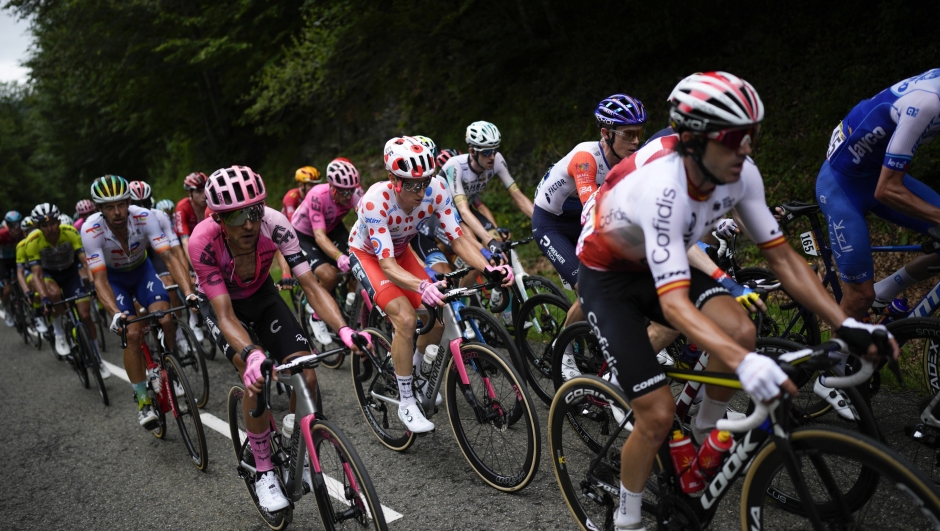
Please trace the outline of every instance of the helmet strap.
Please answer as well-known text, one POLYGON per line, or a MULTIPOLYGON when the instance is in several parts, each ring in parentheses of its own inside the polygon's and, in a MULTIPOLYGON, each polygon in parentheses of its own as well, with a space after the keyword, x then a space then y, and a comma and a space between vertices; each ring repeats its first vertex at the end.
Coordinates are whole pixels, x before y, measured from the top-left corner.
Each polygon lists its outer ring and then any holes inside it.
MULTIPOLYGON (((476 166, 480 168, 480 172, 478 173, 482 173, 485 171, 485 167, 480 163, 479 159, 479 155, 477 152, 477 148, 473 147, 471 153, 471 157, 476 166)), ((476 173, 473 168, 471 164, 470 169, 476 173)))
POLYGON ((616 139, 616 135, 611 132, 613 130, 605 126, 604 128, 607 129, 610 134, 606 137, 602 135, 603 140, 609 148, 610 153, 617 157, 618 159, 622 160, 625 158, 615 151, 614 147, 614 143, 616 139))

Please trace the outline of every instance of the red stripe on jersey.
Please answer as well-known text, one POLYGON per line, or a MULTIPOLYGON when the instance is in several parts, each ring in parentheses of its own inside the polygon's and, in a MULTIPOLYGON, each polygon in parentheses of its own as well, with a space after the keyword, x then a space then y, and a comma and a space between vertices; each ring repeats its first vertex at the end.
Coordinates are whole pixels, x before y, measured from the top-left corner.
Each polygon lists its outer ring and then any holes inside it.
POLYGON ((764 243, 757 244, 757 247, 762 250, 769 249, 780 245, 786 243, 786 238, 782 235, 779 237, 764 243))
POLYGON ((673 290, 683 288, 688 289, 690 286, 690 280, 686 279, 687 280, 680 280, 674 281, 657 288, 657 295, 661 296, 673 290))

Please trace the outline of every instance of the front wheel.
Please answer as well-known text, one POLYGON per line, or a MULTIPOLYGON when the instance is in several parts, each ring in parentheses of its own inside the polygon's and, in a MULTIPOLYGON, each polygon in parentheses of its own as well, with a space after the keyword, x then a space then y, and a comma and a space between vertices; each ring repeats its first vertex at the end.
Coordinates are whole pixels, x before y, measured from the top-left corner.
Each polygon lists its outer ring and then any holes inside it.
POLYGON ((347 436, 329 421, 317 420, 312 425, 305 439, 309 445, 308 450, 315 453, 320 466, 320 472, 311 478, 319 512, 324 528, 328 530, 357 529, 369 528, 381 531, 388 529, 381 504, 368 472, 347 436))
POLYGON ((567 299, 548 293, 533 296, 524 303, 515 319, 514 325, 516 344, 520 354, 527 364, 526 374, 533 392, 547 405, 551 404, 555 391, 551 369, 554 342, 561 333, 571 304, 567 299))
POLYGON ((182 436, 183 441, 197 469, 204 472, 208 469, 208 461, 207 444, 199 410, 192 390, 179 360, 173 354, 167 354, 164 359, 164 364, 169 382, 171 409, 175 417, 182 436))
MULTIPOLYGON (((78 335, 77 328, 69 325, 66 329, 66 335, 68 344, 69 344, 71 353, 69 359, 73 369, 76 373, 82 386, 87 389, 90 387, 90 381, 88 375, 88 368, 86 365, 86 360, 88 357, 84 352, 84 347, 78 339, 78 335)), ((55 345, 53 344, 53 351, 55 354, 55 345)))
POLYGON ((83 323, 79 322, 76 326, 77 337, 80 346, 80 350, 83 354, 85 366, 94 378, 102 401, 105 406, 109 406, 109 397, 102 377, 100 371, 101 360, 98 354, 95 342, 90 339, 88 330, 83 323))
POLYGON ((197 407, 202 408, 207 404, 209 396, 209 378, 207 364, 193 330, 184 322, 177 320, 176 325, 178 329, 176 351, 181 367, 186 374, 192 390, 197 407))
POLYGON ((461 346, 462 367, 458 366, 460 362, 453 357, 447 370, 445 383, 446 403, 454 435, 466 459, 485 482, 496 489, 506 492, 518 492, 530 483, 538 470, 540 453, 540 428, 531 401, 518 373, 513 367, 485 345, 465 342, 461 346), (462 381, 461 372, 466 372, 468 383, 462 381), (520 412, 518 420, 513 420, 516 411, 520 412))

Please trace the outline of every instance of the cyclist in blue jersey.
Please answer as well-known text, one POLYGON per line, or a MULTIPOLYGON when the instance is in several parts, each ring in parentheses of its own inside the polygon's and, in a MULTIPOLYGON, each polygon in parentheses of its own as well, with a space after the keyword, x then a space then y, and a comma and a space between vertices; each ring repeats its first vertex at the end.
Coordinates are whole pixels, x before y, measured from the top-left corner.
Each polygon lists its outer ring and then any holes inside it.
MULTIPOLYGON (((940 129, 940 67, 901 81, 855 106, 833 131, 826 158, 819 172, 816 187, 817 199, 828 223, 831 245, 843 285, 844 296, 840 305, 850 315, 860 319, 875 300, 876 292, 870 240, 865 215, 869 212, 898 225, 926 234, 928 227, 940 224, 940 194, 907 174, 916 150, 933 139, 940 129)), ((927 265, 938 262, 935 255, 916 260, 878 285, 879 298, 891 297, 904 288, 928 277, 927 265)))

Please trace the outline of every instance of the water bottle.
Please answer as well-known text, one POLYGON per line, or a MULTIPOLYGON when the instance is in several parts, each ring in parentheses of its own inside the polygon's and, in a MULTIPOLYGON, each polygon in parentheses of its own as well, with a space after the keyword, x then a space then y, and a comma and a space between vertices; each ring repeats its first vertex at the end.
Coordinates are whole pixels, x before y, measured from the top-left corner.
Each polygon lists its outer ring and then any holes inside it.
POLYGON ((730 450, 734 442, 731 434, 727 431, 712 430, 709 436, 699 450, 697 458, 697 467, 700 474, 706 481, 715 476, 723 461, 730 450))
POLYGON ((692 494, 700 491, 705 487, 704 482, 698 472, 696 464, 696 452, 690 436, 683 435, 682 430, 674 430, 672 439, 669 443, 671 457, 675 471, 679 478, 680 487, 685 494, 692 494))
POLYGON ((440 347, 437 345, 432 344, 427 346, 424 354, 423 359, 421 370, 422 374, 430 374, 431 368, 438 355, 440 347))
POLYGON ((884 320, 881 323, 886 325, 896 319, 901 318, 910 312, 907 298, 896 298, 888 305, 884 320))
POLYGON ((290 439, 292 435, 294 427, 294 419, 295 415, 292 413, 286 415, 283 419, 282 424, 282 428, 281 430, 284 437, 290 439))
POLYGON ((693 368, 701 355, 702 351, 698 349, 697 345, 690 342, 686 342, 675 363, 676 368, 690 369, 693 368))
POLYGON ((151 382, 151 385, 154 393, 160 393, 162 389, 161 388, 161 381, 160 376, 159 369, 148 369, 147 374, 151 382))
POLYGON ((355 292, 351 292, 347 294, 346 299, 346 307, 347 313, 352 311, 356 296, 355 292))

